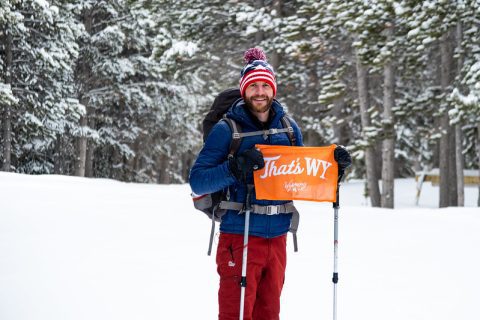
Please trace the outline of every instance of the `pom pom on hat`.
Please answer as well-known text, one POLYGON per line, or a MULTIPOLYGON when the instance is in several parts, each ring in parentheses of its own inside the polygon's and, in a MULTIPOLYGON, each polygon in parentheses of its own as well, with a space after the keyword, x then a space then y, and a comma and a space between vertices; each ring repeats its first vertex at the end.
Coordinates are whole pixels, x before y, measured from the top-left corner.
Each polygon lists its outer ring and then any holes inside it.
POLYGON ((244 62, 245 64, 249 64, 256 60, 262 60, 266 62, 267 60, 267 58, 263 50, 259 48, 249 48, 244 54, 244 62))
POLYGON ((274 96, 275 98, 277 88, 276 83, 275 74, 272 66, 267 62, 267 58, 263 50, 259 48, 249 48, 244 54, 244 61, 246 64, 241 73, 240 86, 240 90, 242 97, 244 97, 245 89, 252 83, 258 81, 262 81, 268 83, 272 87, 274 96))

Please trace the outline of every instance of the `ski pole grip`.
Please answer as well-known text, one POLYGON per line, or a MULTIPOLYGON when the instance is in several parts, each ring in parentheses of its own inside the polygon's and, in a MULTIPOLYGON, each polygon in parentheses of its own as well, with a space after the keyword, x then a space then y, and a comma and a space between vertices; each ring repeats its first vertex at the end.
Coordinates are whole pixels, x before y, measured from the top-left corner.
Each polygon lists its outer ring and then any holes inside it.
POLYGON ((338 273, 333 273, 333 275, 332 282, 336 284, 337 282, 338 284, 339 276, 338 278, 338 273))
POLYGON ((337 185, 336 196, 336 200, 337 201, 333 202, 333 207, 334 209, 338 209, 339 207, 339 194, 340 184, 339 182, 342 177, 343 176, 339 176, 339 179, 337 185))
POLYGON ((242 276, 241 279, 240 283, 241 287, 245 287, 246 289, 247 284, 247 280, 246 276, 242 276))

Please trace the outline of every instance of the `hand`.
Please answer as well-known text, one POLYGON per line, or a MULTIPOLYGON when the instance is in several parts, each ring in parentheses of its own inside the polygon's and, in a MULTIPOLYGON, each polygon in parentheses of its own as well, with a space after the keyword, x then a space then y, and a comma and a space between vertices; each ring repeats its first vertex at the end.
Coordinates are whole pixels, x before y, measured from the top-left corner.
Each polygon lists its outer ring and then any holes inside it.
POLYGON ((256 149, 252 148, 244 151, 240 154, 234 157, 229 160, 229 166, 230 170, 235 177, 239 180, 246 178, 246 176, 256 170, 262 169, 265 165, 262 153, 256 149))
POLYGON ((351 166, 352 162, 351 156, 345 147, 339 145, 335 148, 334 153, 334 159, 337 161, 338 165, 338 172, 339 176, 343 175, 345 169, 351 166))

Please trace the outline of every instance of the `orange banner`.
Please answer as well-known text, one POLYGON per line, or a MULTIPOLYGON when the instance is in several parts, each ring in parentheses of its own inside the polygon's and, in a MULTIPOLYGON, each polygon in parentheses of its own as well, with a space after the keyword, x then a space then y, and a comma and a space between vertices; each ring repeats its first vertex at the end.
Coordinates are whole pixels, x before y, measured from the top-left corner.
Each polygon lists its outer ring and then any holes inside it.
POLYGON ((335 202, 336 198, 338 171, 337 163, 334 159, 334 150, 337 145, 333 145, 326 147, 304 147, 286 146, 256 145, 256 148, 260 150, 264 157, 265 167, 254 172, 254 181, 257 199, 272 200, 303 200, 325 202, 335 202))

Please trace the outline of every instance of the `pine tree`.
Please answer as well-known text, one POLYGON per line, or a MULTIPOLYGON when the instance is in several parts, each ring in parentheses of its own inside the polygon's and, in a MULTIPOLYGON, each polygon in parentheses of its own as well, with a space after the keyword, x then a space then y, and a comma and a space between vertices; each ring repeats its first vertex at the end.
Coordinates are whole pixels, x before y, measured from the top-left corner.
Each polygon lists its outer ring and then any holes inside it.
POLYGON ((2 40, 0 43, 4 44, 1 52, 4 53, 0 56, 1 70, 4 78, 0 82, 0 105, 2 108, 2 124, 3 128, 2 132, 3 148, 2 171, 10 171, 11 163, 12 123, 12 108, 17 104, 18 100, 12 91, 12 78, 13 50, 13 39, 12 35, 18 24, 19 19, 10 1, 1 0, 0 5, 0 21, 2 40), (7 26, 9 26, 10 30, 6 30, 7 26))
MULTIPOLYGON (((416 5, 410 16, 410 23, 411 29, 409 33, 411 41, 417 44, 418 51, 428 49, 431 53, 439 52, 438 58, 433 55, 433 59, 438 59, 440 68, 438 75, 439 82, 432 84, 439 89, 429 90, 436 93, 432 96, 432 103, 441 108, 434 114, 438 120, 433 127, 438 128, 437 132, 433 132, 432 137, 438 137, 440 179, 440 207, 457 205, 463 191, 463 170, 456 166, 465 160, 460 152, 450 152, 456 149, 456 143, 461 149, 463 132, 458 128, 454 128, 450 123, 448 114, 453 105, 450 96, 452 89, 458 81, 460 66, 463 62, 458 53, 454 55, 455 49, 462 42, 456 29, 460 28, 464 18, 478 11, 471 11, 474 1, 461 1, 449 2, 437 1, 432 3, 416 5)), ((424 56, 424 60, 432 57, 424 56)), ((435 78, 433 74, 430 78, 435 78)))
MULTIPOLYGON (((450 96, 453 106, 449 113, 450 123, 462 129, 465 145, 463 149, 463 154, 465 154, 465 166, 471 168, 480 168, 480 78, 480 38, 479 34, 480 12, 480 1, 466 1, 460 9, 458 13, 458 21, 461 22, 461 32, 458 32, 457 40, 459 43, 457 52, 455 53, 461 63, 458 64, 457 69, 460 70, 457 76, 454 87, 450 96), (475 145, 478 147, 475 153, 475 145)), ((480 184, 479 187, 479 201, 478 205, 480 206, 480 184)))
POLYGON ((75 122, 75 117, 82 112, 76 100, 72 98, 72 70, 69 64, 78 52, 74 44, 76 29, 69 16, 53 3, 30 1, 6 1, 1 8, 9 12, 4 16, 8 21, 2 25, 2 33, 5 37, 3 68, 7 85, 9 85, 17 103, 4 109, 4 170, 13 170, 29 173, 48 173, 53 171, 53 157, 49 151, 58 134, 61 134, 67 125, 75 122))

